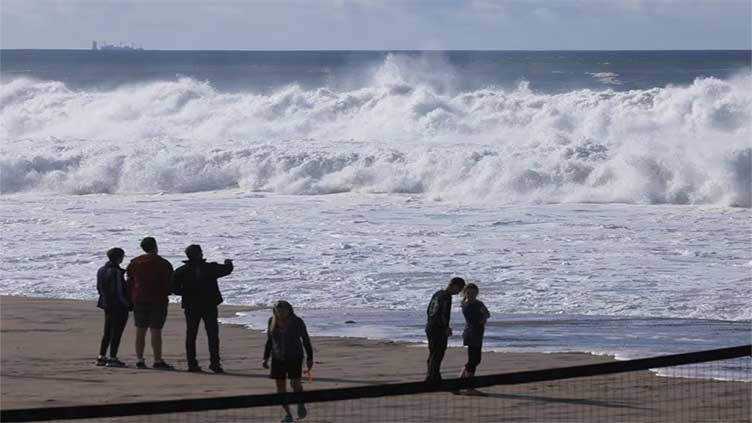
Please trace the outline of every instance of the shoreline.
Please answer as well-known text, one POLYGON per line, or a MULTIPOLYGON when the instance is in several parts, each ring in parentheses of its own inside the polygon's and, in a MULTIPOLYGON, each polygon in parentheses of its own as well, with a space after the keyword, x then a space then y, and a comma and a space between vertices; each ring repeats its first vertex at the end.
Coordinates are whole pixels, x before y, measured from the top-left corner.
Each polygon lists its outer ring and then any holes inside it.
MULTIPOLYGON (((86 403, 109 403, 154 400, 156 393, 159 399, 268 393, 274 392, 274 385, 261 365, 265 336, 261 331, 250 329, 241 324, 222 323, 220 327, 221 354, 226 375, 187 373, 183 347, 185 326, 179 304, 171 303, 163 334, 165 360, 179 370, 174 372, 135 369, 134 333, 132 314, 125 329, 118 357, 130 366, 124 369, 101 368, 94 365, 101 335, 102 312, 94 301, 55 299, 36 297, 0 296, 0 375, 3 407, 13 408, 81 404, 80 398, 87 398, 86 403), (112 398, 102 388, 136 384, 144 379, 147 383, 139 391, 112 398), (194 377, 209 384, 201 389, 193 389, 189 383, 194 377), (169 389, 160 389, 160 382, 165 375, 170 375, 169 389)), ((305 385, 305 390, 422 380, 425 373, 426 347, 420 344, 397 341, 382 341, 348 337, 318 336, 312 331, 311 336, 315 352, 314 383, 305 385)), ((505 353, 487 352, 478 370, 478 375, 613 361, 609 358, 582 353, 505 353)), ((449 348, 441 369, 446 378, 458 374, 466 359, 464 348, 449 348)), ((206 370, 209 363, 205 333, 201 327, 197 342, 199 364, 206 370)), ((260 308, 220 305, 220 319, 234 317, 236 313, 260 308)), ((147 335, 146 364, 151 365, 151 350, 147 335)))
MULTIPOLYGON (((611 360, 620 361, 731 347, 747 343, 746 337, 739 334, 748 332, 747 322, 731 322, 719 320, 683 318, 661 318, 624 316, 538 315, 527 313, 494 313, 494 320, 487 325, 483 352, 488 353, 530 353, 537 354, 580 353, 611 360), (698 339, 697 335, 709 331, 715 336, 698 339)), ((403 342, 415 346, 426 346, 421 320, 425 318, 420 311, 392 310, 347 309, 341 314, 336 310, 323 308, 302 310, 310 330, 319 335, 375 341, 403 342)), ((263 311, 245 311, 237 313, 239 317, 223 319, 227 323, 239 323, 252 330, 260 330, 265 327, 267 313, 263 311)), ((454 335, 450 340, 449 347, 462 349, 461 335, 464 318, 456 311, 452 316, 454 335)), ((742 366, 735 366, 738 372, 725 375, 735 381, 750 382, 752 378, 742 366)), ((699 372, 692 377, 716 379, 710 366, 704 366, 706 372, 699 372)), ((672 372, 657 368, 653 373, 670 376, 672 372)))
MULTIPOLYGON (((132 318, 125 329, 119 357, 131 367, 123 369, 94 366, 101 332, 102 313, 92 301, 47 299, 31 297, 0 296, 0 401, 5 409, 116 403, 274 393, 274 383, 261 366, 265 334, 238 324, 225 323, 220 326, 221 352, 226 375, 187 373, 184 355, 184 320, 179 305, 171 304, 163 334, 165 360, 177 367, 178 371, 139 370, 134 367, 132 318)), ((624 374, 483 388, 489 396, 482 398, 457 397, 445 392, 431 394, 431 409, 409 421, 454 422, 458 412, 476 416, 481 405, 482 415, 494 421, 520 416, 515 421, 529 421, 532 417, 560 421, 581 421, 583 415, 603 415, 605 420, 617 422, 651 421, 656 414, 685 415, 690 411, 698 416, 697 421, 708 421, 723 416, 748 416, 752 383, 660 377, 646 370, 624 374)), ((420 344, 325 336, 318 336, 312 331, 315 360, 312 383, 304 382, 305 390, 420 381, 424 377, 427 349, 420 344)), ((582 353, 504 353, 486 352, 476 374, 481 375, 611 362, 613 358, 582 353)), ((311 422, 328 413, 340 414, 345 406, 350 417, 347 421, 384 421, 384 413, 406 413, 426 409, 426 394, 383 399, 374 407, 372 400, 311 404, 311 422)), ((466 360, 464 348, 449 348, 441 368, 445 378, 455 377, 466 360)), ((197 343, 199 363, 206 369, 208 358, 205 335, 201 329, 197 343)), ((220 306, 220 316, 226 318, 254 307, 220 306)), ((264 407, 238 411, 249 414, 267 412, 275 417, 280 410, 264 407)), ((146 361, 151 364, 151 349, 147 344, 146 361)), ((720 421, 737 421, 723 417, 720 421)))

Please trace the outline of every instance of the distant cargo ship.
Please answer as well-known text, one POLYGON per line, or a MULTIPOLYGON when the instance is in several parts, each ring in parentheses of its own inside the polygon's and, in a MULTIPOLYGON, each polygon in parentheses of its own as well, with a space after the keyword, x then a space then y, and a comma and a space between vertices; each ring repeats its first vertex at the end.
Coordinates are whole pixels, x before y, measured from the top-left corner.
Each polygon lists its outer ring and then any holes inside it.
POLYGON ((92 41, 92 50, 122 51, 138 51, 143 50, 143 46, 136 46, 134 43, 128 44, 121 43, 117 44, 112 44, 103 42, 100 46, 97 41, 92 41))

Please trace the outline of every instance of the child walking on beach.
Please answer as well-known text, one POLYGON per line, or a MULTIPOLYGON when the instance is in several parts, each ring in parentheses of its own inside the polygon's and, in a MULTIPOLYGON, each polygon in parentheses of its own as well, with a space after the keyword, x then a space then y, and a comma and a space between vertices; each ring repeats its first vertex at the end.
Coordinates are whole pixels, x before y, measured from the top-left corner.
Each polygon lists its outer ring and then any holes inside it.
MULTIPOLYGON (((264 354, 263 367, 269 370, 269 360, 271 356, 271 363, 270 378, 275 379, 278 393, 286 393, 286 379, 290 379, 290 384, 294 392, 299 392, 303 390, 301 382, 303 359, 303 349, 307 358, 306 364, 309 372, 313 366, 313 350, 304 321, 295 314, 292 305, 286 301, 278 301, 273 308, 273 314, 268 323, 267 339, 264 354)), ((288 405, 284 403, 283 408, 286 414, 280 422, 292 422, 293 418, 288 405)), ((308 414, 304 403, 298 403, 297 408, 298 417, 302 419, 308 414)))
MULTIPOLYGON (((463 334, 463 344, 467 346, 468 360, 460 374, 460 378, 473 377, 477 368, 481 361, 482 346, 485 326, 490 314, 488 310, 482 302, 477 299, 479 290, 476 284, 470 283, 463 289, 464 297, 462 301, 462 311, 466 321, 466 325, 463 334)), ((475 389, 470 389, 465 392, 470 395, 483 395, 483 393, 475 389)))

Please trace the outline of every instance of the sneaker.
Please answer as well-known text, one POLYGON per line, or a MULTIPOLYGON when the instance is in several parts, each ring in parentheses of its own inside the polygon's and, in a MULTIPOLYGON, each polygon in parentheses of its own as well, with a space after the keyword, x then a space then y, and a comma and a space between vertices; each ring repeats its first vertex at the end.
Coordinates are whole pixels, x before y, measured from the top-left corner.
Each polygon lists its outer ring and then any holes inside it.
POLYGON ((304 404, 303 405, 302 403, 297 405, 297 412, 299 419, 304 419, 307 415, 307 410, 304 404))
POLYGON ((292 415, 287 414, 289 415, 285 415, 280 421, 280 423, 290 423, 294 422, 292 415))
POLYGON ((139 361, 136 363, 136 367, 139 369, 146 369, 148 368, 145 363, 144 361, 139 361))
POLYGON ((158 361, 160 362, 155 362, 152 367, 155 369, 164 370, 172 370, 176 369, 172 366, 163 361, 158 361))
POLYGON ((119 367, 117 368, 127 367, 126 364, 121 361, 117 358, 110 358, 107 362, 106 367, 119 367))
POLYGON ((213 371, 214 373, 218 374, 222 374, 224 373, 224 369, 220 366, 222 365, 210 365, 209 369, 213 371))
POLYGON ((188 368, 188 372, 197 373, 199 373, 203 371, 201 367, 197 365, 193 365, 195 366, 189 366, 188 368))
POLYGON ((105 366, 107 363, 107 359, 104 357, 98 357, 96 360, 96 366, 105 366))

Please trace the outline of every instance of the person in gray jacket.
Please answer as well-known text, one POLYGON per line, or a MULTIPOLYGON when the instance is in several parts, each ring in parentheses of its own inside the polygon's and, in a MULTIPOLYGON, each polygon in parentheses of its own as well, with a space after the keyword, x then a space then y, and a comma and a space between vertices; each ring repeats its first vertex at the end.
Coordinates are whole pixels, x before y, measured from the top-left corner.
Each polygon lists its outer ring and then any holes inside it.
MULTIPOLYGON (((303 390, 301 382, 304 351, 307 358, 306 366, 309 373, 313 366, 313 350, 306 326, 303 320, 295 314, 292 305, 286 301, 278 301, 273 308, 273 314, 268 323, 267 337, 262 366, 269 370, 269 358, 272 358, 270 374, 270 378, 275 379, 278 393, 286 393, 286 379, 290 379, 290 384, 294 392, 299 392, 303 390)), ((286 414, 281 421, 286 422, 292 422, 293 418, 288 405, 283 403, 283 408, 286 414)), ((300 402, 297 406, 298 418, 303 419, 307 414, 307 410, 304 404, 300 402)))
POLYGON ((104 310, 104 331, 96 364, 97 366, 118 367, 127 366, 117 358, 121 338, 129 317, 129 311, 132 307, 128 298, 126 281, 124 275, 125 271, 120 267, 125 255, 124 250, 117 248, 113 248, 107 251, 108 262, 100 268, 97 274, 97 288, 99 296, 97 307, 104 310), (109 346, 109 357, 106 355, 109 346))

